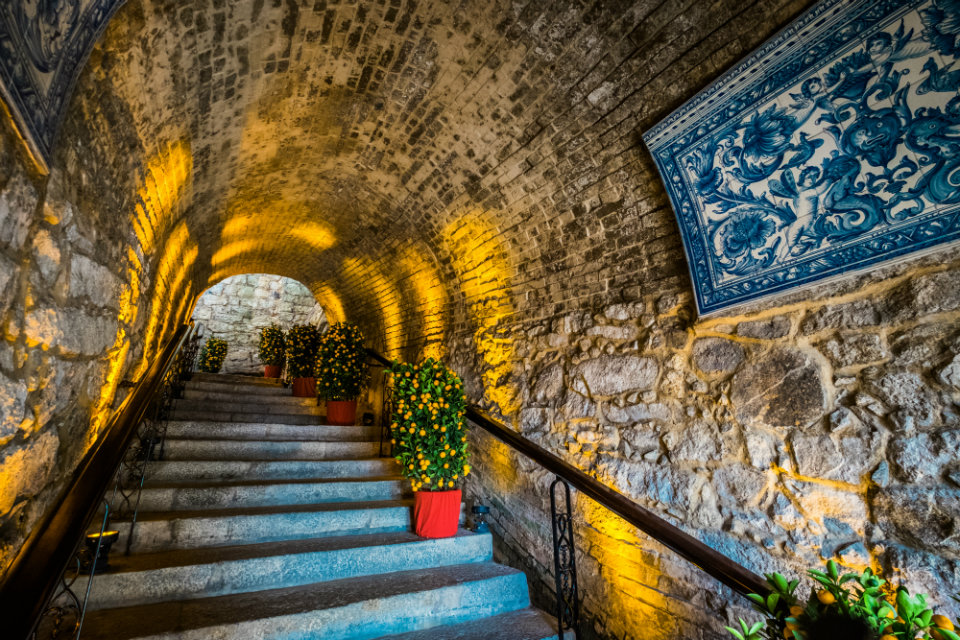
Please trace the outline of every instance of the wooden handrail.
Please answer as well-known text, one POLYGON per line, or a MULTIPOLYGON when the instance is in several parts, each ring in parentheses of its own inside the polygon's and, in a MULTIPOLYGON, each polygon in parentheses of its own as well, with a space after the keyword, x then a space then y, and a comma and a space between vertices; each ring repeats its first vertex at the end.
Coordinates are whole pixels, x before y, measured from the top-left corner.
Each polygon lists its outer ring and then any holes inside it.
POLYGON ((181 325, 137 385, 124 400, 105 430, 102 438, 82 459, 57 505, 31 532, 6 573, 0 586, 0 618, 3 622, 4 638, 26 638, 56 589, 61 575, 69 563, 88 524, 101 506, 101 499, 113 479, 117 469, 177 353, 191 332, 191 326, 181 325))
MULTIPOLYGON (((763 578, 698 540, 617 491, 611 488, 506 426, 475 405, 467 405, 466 416, 469 420, 509 446, 523 454, 583 493, 693 564, 700 569, 741 594, 756 593, 766 595, 770 589, 763 578)), ((367 354, 385 366, 389 366, 391 361, 369 348, 367 354)))

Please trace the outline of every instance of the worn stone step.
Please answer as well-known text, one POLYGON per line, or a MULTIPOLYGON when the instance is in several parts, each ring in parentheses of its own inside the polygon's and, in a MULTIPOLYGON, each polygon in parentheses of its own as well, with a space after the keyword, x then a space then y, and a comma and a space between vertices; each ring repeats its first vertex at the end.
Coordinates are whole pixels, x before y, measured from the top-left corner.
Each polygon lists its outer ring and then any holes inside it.
POLYGON ((292 397, 292 388, 279 385, 237 384, 225 382, 196 381, 192 380, 186 383, 185 391, 208 392, 230 394, 242 394, 259 397, 292 397))
POLYGON ((316 405, 315 399, 313 404, 281 404, 269 402, 261 402, 246 396, 241 399, 230 401, 210 401, 182 399, 177 401, 174 410, 174 415, 184 412, 201 412, 236 413, 240 412, 257 414, 296 415, 323 415, 324 409, 316 405))
POLYGON ((323 416, 319 415, 280 414, 272 413, 228 412, 197 410, 174 409, 173 418, 179 421, 202 421, 235 422, 273 423, 306 425, 313 424, 319 424, 323 422, 323 416))
POLYGON ((212 483, 189 485, 180 484, 163 486, 151 484, 145 486, 140 495, 140 509, 147 511, 201 510, 231 508, 240 505, 247 507, 265 507, 277 505, 301 505, 335 502, 393 500, 404 497, 405 484, 400 477, 375 479, 361 478, 349 480, 343 479, 316 481, 265 481, 261 479, 252 480, 245 483, 217 484, 212 483))
POLYGON ((221 422, 207 421, 169 421, 167 425, 167 437, 183 439, 224 439, 247 440, 316 440, 339 441, 379 441, 381 434, 380 427, 321 425, 293 425, 273 423, 221 422))
POLYGON ((249 376, 236 374, 192 372, 189 383, 203 382, 223 384, 236 384, 250 386, 281 387, 282 385, 281 381, 276 378, 265 378, 261 376, 249 376))
POLYGON ((184 391, 183 401, 210 402, 253 402, 283 406, 317 406, 317 397, 302 398, 291 395, 259 393, 254 394, 248 393, 249 389, 245 388, 235 391, 227 391, 216 389, 196 389, 188 387, 184 391))
MULTIPOLYGON (((304 585, 319 582, 399 571, 484 562, 492 560, 492 542, 489 534, 480 535, 461 530, 456 537, 436 540, 425 539, 405 531, 370 535, 342 536, 261 544, 142 554, 127 556, 116 554, 111 558, 109 571, 96 576, 89 607, 95 609, 210 597, 304 585)), ((85 590, 83 581, 78 587, 85 590)))
POLYGON ((281 589, 208 598, 93 611, 88 614, 84 626, 84 640, 97 639, 128 640, 134 638, 193 640, 256 638, 265 640, 303 638, 324 638, 343 640, 369 640, 387 635, 432 628, 444 624, 456 624, 527 608, 530 604, 524 574, 508 567, 486 562, 367 576, 281 589))
POLYGON ((166 460, 309 460, 365 458, 373 457, 379 454, 379 442, 298 441, 276 440, 247 441, 243 440, 220 440, 180 439, 168 437, 164 445, 164 456, 166 460))
POLYGON ((262 460, 169 460, 150 463, 147 468, 147 482, 152 483, 189 482, 212 480, 224 481, 257 479, 270 480, 320 479, 393 476, 399 474, 399 466, 395 460, 387 458, 368 458, 364 459, 314 460, 307 461, 295 460, 266 461, 262 460))
MULTIPOLYGON (((135 553, 247 544, 330 536, 409 530, 411 500, 392 500, 368 502, 347 502, 224 509, 214 509, 203 511, 140 511, 131 549, 135 553)), ((124 550, 129 529, 128 522, 119 519, 114 526, 120 533, 116 548, 124 550)))
MULTIPOLYGON (((558 640, 555 618, 538 609, 527 608, 473 621, 452 625, 445 625, 422 631, 417 631, 396 635, 382 636, 379 640, 558 640)), ((564 634, 564 640, 575 640, 575 634, 567 630, 564 634)))

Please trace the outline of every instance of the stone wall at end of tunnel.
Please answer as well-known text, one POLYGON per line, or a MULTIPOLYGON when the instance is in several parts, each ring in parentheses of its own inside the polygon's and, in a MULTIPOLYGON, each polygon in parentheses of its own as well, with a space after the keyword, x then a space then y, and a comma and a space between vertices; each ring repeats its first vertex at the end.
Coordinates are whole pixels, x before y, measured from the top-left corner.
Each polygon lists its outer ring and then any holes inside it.
POLYGON ((267 274, 246 274, 227 278, 208 289, 198 300, 192 316, 192 320, 205 324, 205 339, 212 336, 228 341, 228 353, 222 369, 223 373, 262 374, 263 367, 258 358, 259 333, 261 328, 277 323, 286 332, 295 324, 311 324, 323 331, 327 325, 325 314, 311 292, 302 284, 290 278, 267 274))

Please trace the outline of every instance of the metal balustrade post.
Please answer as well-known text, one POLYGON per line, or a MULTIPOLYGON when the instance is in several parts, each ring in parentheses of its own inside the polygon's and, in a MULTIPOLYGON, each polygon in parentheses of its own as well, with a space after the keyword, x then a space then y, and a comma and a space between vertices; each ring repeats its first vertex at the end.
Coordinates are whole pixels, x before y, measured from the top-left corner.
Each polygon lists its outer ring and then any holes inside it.
POLYGON ((564 632, 568 630, 579 638, 580 632, 579 598, 575 559, 575 545, 570 487, 568 483, 558 476, 552 483, 550 489, 556 595, 557 605, 557 627, 559 640, 564 640, 564 632), (562 486, 561 503, 558 508, 558 490, 562 486))

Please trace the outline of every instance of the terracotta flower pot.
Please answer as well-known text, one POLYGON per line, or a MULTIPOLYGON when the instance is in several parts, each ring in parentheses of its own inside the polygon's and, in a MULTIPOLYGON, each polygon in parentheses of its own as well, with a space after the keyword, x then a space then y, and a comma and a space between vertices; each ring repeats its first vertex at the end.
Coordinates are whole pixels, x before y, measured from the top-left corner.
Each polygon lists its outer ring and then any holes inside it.
POLYGON ((316 396, 316 392, 315 377, 301 377, 299 378, 294 378, 292 382, 293 396, 298 397, 312 397, 316 396))
POLYGON ((417 535, 426 538, 444 538, 453 536, 457 533, 460 510, 461 498, 461 489, 442 491, 418 491, 414 493, 414 530, 417 535))
POLYGON ((279 378, 281 374, 282 368, 280 365, 264 365, 264 377, 269 378, 279 378))
POLYGON ((356 424, 357 400, 329 400, 326 402, 327 412, 327 424, 334 425, 350 426, 356 424))

